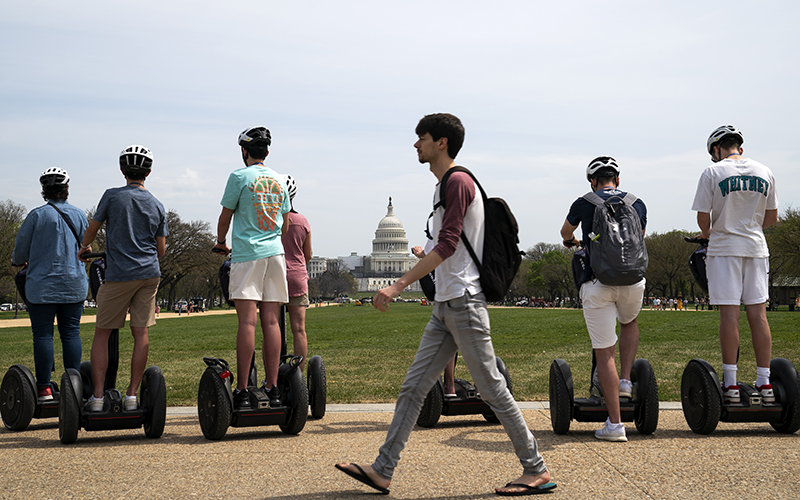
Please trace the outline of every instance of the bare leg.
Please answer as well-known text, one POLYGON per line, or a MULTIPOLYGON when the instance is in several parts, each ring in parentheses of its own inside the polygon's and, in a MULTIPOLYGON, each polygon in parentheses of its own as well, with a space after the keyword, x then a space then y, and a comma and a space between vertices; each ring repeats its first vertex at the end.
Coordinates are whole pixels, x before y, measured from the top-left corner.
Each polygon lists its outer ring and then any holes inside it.
POLYGON ((127 396, 135 396, 146 367, 149 350, 149 327, 131 327, 132 334, 134 339, 134 345, 131 363, 131 377, 130 384, 126 392, 127 396))
POLYGON ((771 331, 766 316, 766 307, 763 302, 762 304, 748 305, 745 306, 748 322, 751 330, 753 346, 755 351, 756 361, 758 367, 767 368, 770 366, 771 354, 771 331))
POLYGON ((288 306, 289 315, 293 338, 293 354, 302 356, 304 359, 300 366, 301 371, 304 371, 305 364, 307 356, 307 337, 305 327, 306 306, 288 306))
POLYGON ((92 371, 93 387, 93 396, 98 399, 103 397, 103 386, 108 364, 108 347, 109 339, 112 329, 106 329, 96 328, 90 355, 92 371))
POLYGON ((637 321, 635 318, 632 322, 620 326, 620 338, 619 343, 621 368, 620 369, 620 378, 628 380, 631 380, 631 372, 638 348, 639 342, 639 331, 637 321))
POLYGON ((256 301, 237 299, 235 303, 238 319, 237 344, 237 387, 240 391, 246 388, 249 379, 250 365, 254 350, 254 337, 257 319, 257 305, 256 301))
POLYGON ((277 385, 277 381, 279 368, 281 347, 281 336, 278 321, 281 304, 276 302, 260 302, 260 316, 263 334, 262 356, 265 366, 267 388, 271 388, 277 385))
POLYGON ((455 394, 455 388, 454 377, 455 369, 456 355, 448 363, 445 368, 444 372, 444 376, 445 394, 455 394))
POLYGON ((597 364, 597 373, 605 400, 608 411, 609 419, 611 423, 621 423, 621 417, 619 399, 619 376, 618 378, 615 362, 615 346, 602 349, 595 349, 597 364))
POLYGON ((722 356, 722 363, 732 365, 737 364, 737 357, 739 346, 739 328, 740 310, 739 306, 729 305, 720 305, 720 326, 719 333, 722 356))

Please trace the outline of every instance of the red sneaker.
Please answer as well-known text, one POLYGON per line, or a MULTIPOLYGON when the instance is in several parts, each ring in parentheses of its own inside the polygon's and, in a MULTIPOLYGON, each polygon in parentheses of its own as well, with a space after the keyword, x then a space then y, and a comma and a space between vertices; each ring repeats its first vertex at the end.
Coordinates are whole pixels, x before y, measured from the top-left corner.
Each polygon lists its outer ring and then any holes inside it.
POLYGON ((723 403, 733 403, 737 404, 740 403, 740 393, 738 385, 734 385, 736 386, 723 387, 723 403))
POLYGON ((52 391, 50 386, 47 387, 38 391, 38 401, 40 402, 53 400, 52 391))
POLYGON ((762 386, 755 386, 756 390, 761 394, 762 399, 762 403, 775 403, 776 399, 771 384, 767 384, 762 386))

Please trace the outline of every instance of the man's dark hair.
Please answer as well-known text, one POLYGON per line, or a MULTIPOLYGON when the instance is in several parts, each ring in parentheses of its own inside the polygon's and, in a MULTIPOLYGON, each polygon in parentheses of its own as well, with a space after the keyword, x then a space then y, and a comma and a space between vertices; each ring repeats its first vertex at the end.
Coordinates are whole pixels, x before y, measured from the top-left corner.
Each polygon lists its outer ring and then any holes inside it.
POLYGON ((429 133, 435 142, 444 136, 448 141, 448 155, 451 159, 455 159, 463 144, 465 132, 464 128, 460 120, 456 116, 446 113, 438 113, 424 116, 420 121, 415 129, 415 133, 419 136, 429 133))
POLYGON ((592 179, 596 180, 597 182, 604 183, 609 179, 613 179, 615 186, 619 185, 617 172, 613 168, 609 167, 604 167, 595 172, 592 176, 592 179))
POLYGON ((126 169, 123 167, 121 169, 126 178, 130 180, 141 181, 145 180, 147 176, 147 172, 150 172, 142 169, 126 169))
POLYGON ((68 184, 46 188, 42 190, 41 194, 45 202, 46 201, 66 201, 69 195, 68 184))
POLYGON ((719 146, 721 150, 724 149, 737 148, 741 147, 742 143, 740 139, 737 135, 730 134, 723 137, 719 142, 719 146))
POLYGON ((249 156, 255 159, 260 160, 264 160, 267 155, 268 147, 265 145, 259 145, 255 146, 251 146, 249 147, 243 146, 247 152, 249 156))

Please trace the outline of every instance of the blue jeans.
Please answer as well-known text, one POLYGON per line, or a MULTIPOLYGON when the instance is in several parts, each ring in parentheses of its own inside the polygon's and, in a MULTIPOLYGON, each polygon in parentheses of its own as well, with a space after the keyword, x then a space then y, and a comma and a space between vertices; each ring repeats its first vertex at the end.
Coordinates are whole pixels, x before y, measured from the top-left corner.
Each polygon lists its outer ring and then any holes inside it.
POLYGON ((37 386, 41 389, 49 386, 54 365, 54 351, 53 346, 54 322, 57 318, 58 330, 62 345, 64 367, 79 370, 81 361, 82 349, 80 334, 80 321, 83 309, 83 302, 64 304, 28 304, 28 308, 33 336, 33 343, 35 370, 37 386))
POLYGON ((427 325, 415 358, 401 387, 392 421, 386 439, 372 467, 382 477, 391 479, 417 419, 425 398, 447 364, 454 356, 456 352, 460 352, 473 380, 474 385, 479 388, 482 399, 488 404, 500 421, 512 442, 515 451, 526 475, 539 475, 546 471, 544 461, 538 451, 537 442, 528 428, 520 409, 507 389, 505 380, 497 368, 490 333, 489 318, 485 298, 482 293, 473 297, 467 292, 464 296, 444 302, 435 302, 431 319, 427 325))

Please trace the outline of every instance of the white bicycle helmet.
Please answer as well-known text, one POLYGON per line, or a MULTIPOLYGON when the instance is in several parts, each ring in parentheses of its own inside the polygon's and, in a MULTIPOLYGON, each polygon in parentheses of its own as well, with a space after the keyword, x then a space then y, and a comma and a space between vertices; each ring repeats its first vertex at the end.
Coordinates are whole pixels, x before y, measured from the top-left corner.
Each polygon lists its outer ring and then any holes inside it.
POLYGON ((69 183, 70 178, 66 170, 56 167, 50 167, 40 175, 40 183, 43 189, 51 188, 65 185, 69 183))
POLYGON ((291 175, 286 175, 285 179, 285 183, 290 199, 290 201, 294 199, 297 191, 297 186, 296 182, 291 175))
POLYGON ((587 167, 586 172, 587 180, 591 181, 592 176, 599 170, 603 168, 612 168, 619 177, 620 171, 615 159, 609 156, 602 156, 596 158, 591 161, 587 167))
POLYGON ((139 145, 131 145, 121 151, 119 160, 121 167, 127 170, 150 170, 154 159, 151 151, 146 147, 139 145))
POLYGON ((257 127, 252 127, 247 129, 240 134, 238 140, 238 144, 246 148, 254 146, 264 146, 269 147, 271 144, 271 133, 267 128, 259 126, 257 127))
POLYGON ((733 135, 738 137, 740 141, 740 145, 744 143, 743 133, 731 125, 722 125, 713 131, 707 141, 707 149, 710 155, 712 153, 712 147, 725 137, 729 135, 733 135))

